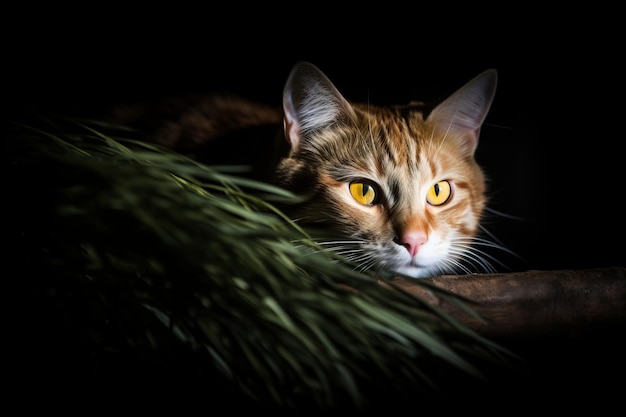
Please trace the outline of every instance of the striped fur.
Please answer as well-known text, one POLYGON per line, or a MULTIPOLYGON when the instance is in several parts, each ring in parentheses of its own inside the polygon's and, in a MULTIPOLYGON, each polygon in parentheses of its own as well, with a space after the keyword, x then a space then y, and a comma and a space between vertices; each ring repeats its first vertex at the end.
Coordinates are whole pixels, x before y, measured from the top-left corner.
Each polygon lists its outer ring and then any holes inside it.
POLYGON ((384 107, 349 102, 316 66, 302 61, 294 67, 285 83, 282 110, 238 97, 217 95, 180 97, 156 103, 124 105, 115 108, 114 120, 137 127, 151 140, 188 154, 206 164, 229 164, 250 166, 252 178, 274 181, 285 188, 305 197, 303 204, 283 208, 289 215, 315 233, 321 245, 342 255, 360 270, 390 271, 417 278, 449 273, 492 272, 491 258, 482 248, 499 246, 479 236, 486 199, 485 178, 474 158, 480 131, 495 94, 497 75, 495 70, 486 70, 438 104, 413 103, 384 107), (375 204, 365 205, 355 201, 349 189, 353 181, 361 181, 379 191, 375 204), (443 204, 435 206, 426 202, 430 189, 441 181, 449 181, 453 195, 443 204), (277 131, 286 138, 275 150, 264 138, 273 139, 277 131))
POLYGON ((298 207, 294 215, 299 222, 315 226, 322 245, 343 255, 360 270, 385 269, 417 278, 440 274, 492 270, 489 261, 477 247, 479 226, 486 202, 485 178, 474 157, 480 130, 495 94, 497 75, 494 69, 485 71, 435 107, 417 103, 392 107, 378 107, 371 104, 350 104, 323 73, 311 64, 302 61, 293 68, 284 89, 284 131, 291 151, 279 164, 276 172, 279 184, 306 197, 306 202, 298 207), (351 182, 362 180, 375 186, 381 199, 372 205, 361 204, 352 197, 349 187, 351 182), (445 204, 435 206, 427 202, 427 193, 431 187, 444 179, 452 185, 452 195, 445 204))

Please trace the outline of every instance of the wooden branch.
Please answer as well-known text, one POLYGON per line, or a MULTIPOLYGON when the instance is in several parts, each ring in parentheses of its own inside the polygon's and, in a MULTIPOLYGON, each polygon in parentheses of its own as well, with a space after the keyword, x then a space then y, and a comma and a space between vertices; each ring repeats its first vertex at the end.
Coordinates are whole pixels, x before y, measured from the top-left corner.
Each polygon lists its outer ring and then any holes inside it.
POLYGON ((407 291, 420 296, 437 306, 480 333, 489 336, 529 336, 579 333, 593 325, 626 325, 626 268, 610 267, 597 269, 544 271, 534 270, 518 273, 496 274, 479 274, 444 276, 423 279, 427 283, 469 299, 469 306, 485 320, 479 320, 421 285, 414 280, 396 279, 391 282, 407 291))

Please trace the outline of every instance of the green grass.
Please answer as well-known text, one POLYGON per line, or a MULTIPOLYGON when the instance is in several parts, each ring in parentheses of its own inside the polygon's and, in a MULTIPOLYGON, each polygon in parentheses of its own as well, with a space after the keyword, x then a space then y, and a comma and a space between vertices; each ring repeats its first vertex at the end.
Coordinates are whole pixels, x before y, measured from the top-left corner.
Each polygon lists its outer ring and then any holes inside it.
MULTIPOLYGON (((386 278, 354 271, 349 262, 317 246, 307 234, 275 207, 299 199, 284 190, 237 176, 237 167, 209 167, 159 147, 131 139, 131 132, 92 121, 51 118, 25 124, 14 123, 6 130, 7 150, 5 154, 8 238, 12 243, 13 280, 19 282, 19 295, 49 324, 48 332, 62 339, 50 345, 77 350, 70 363, 94 380, 103 379, 122 368, 129 375, 147 374, 156 386, 185 383, 216 388, 214 401, 224 392, 249 403, 294 408, 303 405, 328 409, 342 403, 364 408, 373 402, 373 391, 394 398, 426 399, 447 388, 449 380, 484 381, 486 368, 509 362, 507 351, 460 324, 420 298, 390 286, 379 285, 386 278)), ((23 343, 43 342, 32 333, 23 343)), ((450 294, 440 295, 462 304, 450 294)))

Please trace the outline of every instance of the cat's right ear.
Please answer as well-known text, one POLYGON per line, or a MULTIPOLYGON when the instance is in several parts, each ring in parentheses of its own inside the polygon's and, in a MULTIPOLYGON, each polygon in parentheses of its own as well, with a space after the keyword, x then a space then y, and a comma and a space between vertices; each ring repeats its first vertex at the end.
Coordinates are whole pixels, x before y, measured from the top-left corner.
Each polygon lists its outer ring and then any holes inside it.
POLYGON ((314 132, 332 125, 342 119, 355 117, 352 107, 331 82, 315 65, 303 61, 296 64, 290 73, 283 90, 283 109, 284 113, 283 120, 285 136, 291 147, 292 152, 297 151, 305 140, 314 132))

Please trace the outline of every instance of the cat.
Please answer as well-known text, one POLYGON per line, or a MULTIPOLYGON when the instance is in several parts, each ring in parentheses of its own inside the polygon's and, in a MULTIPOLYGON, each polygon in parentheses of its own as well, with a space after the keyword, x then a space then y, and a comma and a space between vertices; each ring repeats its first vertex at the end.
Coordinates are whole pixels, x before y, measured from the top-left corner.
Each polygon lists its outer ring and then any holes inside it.
MULTIPOLYGON (((487 69, 443 100, 434 103, 412 102, 403 105, 379 106, 369 103, 353 103, 344 97, 325 74, 315 65, 303 61, 295 64, 283 85, 282 110, 240 98, 221 95, 180 98, 161 106, 154 125, 141 125, 152 139, 210 164, 229 164, 235 162, 252 165, 257 179, 270 181, 303 197, 303 203, 284 208, 294 221, 312 231, 320 246, 336 252, 361 271, 387 271, 410 278, 422 278, 454 273, 493 272, 490 259, 479 247, 497 245, 480 236, 481 222, 487 202, 485 174, 475 159, 481 129, 495 96, 498 74, 496 69, 487 69), (271 138, 274 144, 261 138, 271 138)), ((118 108, 117 119, 128 124, 142 120, 145 108, 131 106, 118 108)))

